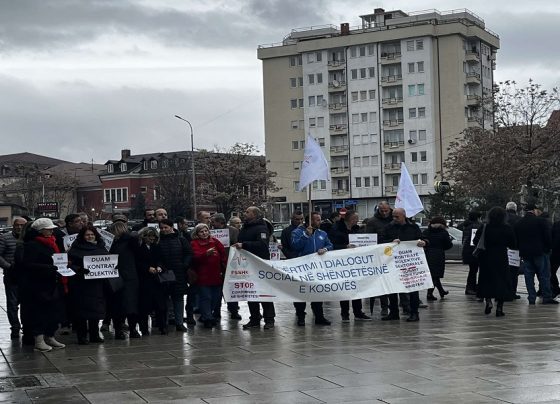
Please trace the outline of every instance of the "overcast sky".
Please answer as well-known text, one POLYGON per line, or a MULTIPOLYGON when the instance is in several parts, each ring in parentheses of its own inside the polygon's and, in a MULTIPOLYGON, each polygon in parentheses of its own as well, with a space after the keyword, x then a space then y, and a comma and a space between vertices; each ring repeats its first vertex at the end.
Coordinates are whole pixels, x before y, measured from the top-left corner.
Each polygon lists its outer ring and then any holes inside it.
POLYGON ((102 163, 119 157, 121 148, 130 148, 133 154, 190 149, 189 126, 173 117, 176 113, 189 120, 194 128, 195 148, 228 147, 237 141, 254 143, 264 151, 261 62, 255 58, 258 44, 278 42, 293 28, 347 22, 353 27, 359 24, 359 15, 372 12, 377 7, 415 11, 434 8, 442 11, 466 7, 485 20, 487 27, 500 35, 501 47, 498 53, 496 76, 497 81, 509 79, 525 82, 531 78, 549 88, 560 85, 560 4, 557 0, 383 1, 343 0, 126 0, 0 0, 0 154, 31 152, 67 160, 102 163))

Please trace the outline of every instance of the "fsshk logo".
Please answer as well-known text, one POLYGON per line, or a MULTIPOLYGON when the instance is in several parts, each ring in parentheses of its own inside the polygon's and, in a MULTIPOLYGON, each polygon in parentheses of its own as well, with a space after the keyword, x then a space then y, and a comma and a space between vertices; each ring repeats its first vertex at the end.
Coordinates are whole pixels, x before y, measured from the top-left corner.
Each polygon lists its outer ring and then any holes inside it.
POLYGON ((312 160, 312 155, 304 155, 303 164, 303 165, 307 165, 311 164, 312 160))
POLYGON ((236 254, 232 259, 230 263, 231 267, 234 269, 243 269, 247 268, 249 264, 246 258, 246 257, 243 256, 239 254, 236 254))

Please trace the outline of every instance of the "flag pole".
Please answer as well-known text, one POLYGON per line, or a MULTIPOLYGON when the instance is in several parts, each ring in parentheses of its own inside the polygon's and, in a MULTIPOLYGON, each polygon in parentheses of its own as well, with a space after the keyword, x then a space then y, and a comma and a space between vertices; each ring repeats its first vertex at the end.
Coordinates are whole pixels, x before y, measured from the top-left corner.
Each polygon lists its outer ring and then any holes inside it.
POLYGON ((309 222, 311 222, 311 218, 310 215, 313 210, 312 207, 312 201, 311 190, 312 184, 311 182, 308 186, 308 208, 309 222))

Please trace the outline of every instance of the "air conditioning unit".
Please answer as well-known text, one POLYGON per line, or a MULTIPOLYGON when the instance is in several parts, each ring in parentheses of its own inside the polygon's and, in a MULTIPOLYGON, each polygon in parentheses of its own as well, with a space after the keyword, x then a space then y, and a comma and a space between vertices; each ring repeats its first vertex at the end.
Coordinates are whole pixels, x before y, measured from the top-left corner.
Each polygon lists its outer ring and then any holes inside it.
POLYGON ((414 139, 409 139, 408 142, 410 144, 415 144, 416 142, 416 140, 414 139))

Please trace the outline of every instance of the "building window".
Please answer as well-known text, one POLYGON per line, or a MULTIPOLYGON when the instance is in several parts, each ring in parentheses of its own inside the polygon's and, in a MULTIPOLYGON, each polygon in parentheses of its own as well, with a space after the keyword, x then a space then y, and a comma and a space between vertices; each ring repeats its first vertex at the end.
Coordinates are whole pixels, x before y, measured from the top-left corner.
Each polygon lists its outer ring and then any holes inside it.
POLYGON ((299 128, 298 123, 298 122, 296 119, 295 121, 291 121, 291 128, 293 129, 297 129, 299 128))
POLYGON ((376 92, 376 90, 369 90, 369 99, 371 100, 375 100, 376 92))
POLYGON ((323 78, 322 73, 318 73, 317 76, 317 84, 321 84, 323 82, 323 78))
POLYGON ((368 144, 369 142, 369 135, 365 134, 367 135, 362 135, 361 140, 362 144, 368 144))
POLYGON ((294 191, 299 192, 299 181, 295 181, 293 182, 294 190, 294 191))
POLYGON ((368 113, 363 113, 359 114, 361 115, 361 122, 364 123, 368 121, 368 113))
POLYGON ((324 117, 318 117, 317 120, 317 127, 324 127, 324 117))
POLYGON ((371 143, 377 143, 377 134, 371 134, 371 143))
POLYGON ((305 141, 303 140, 301 140, 299 141, 300 149, 304 149, 305 147, 305 141))
POLYGON ((362 57, 366 56, 366 47, 364 46, 360 46, 359 51, 359 56, 362 57))
POLYGON ((414 73, 415 71, 415 67, 414 63, 408 63, 408 73, 414 73))
POLYGON ((417 71, 420 72, 424 72, 424 62, 422 61, 418 62, 417 63, 417 71))
POLYGON ((297 62, 297 56, 291 56, 289 62, 290 60, 290 66, 292 67, 296 66, 297 62))
POLYGON ((315 57, 315 58, 317 62, 321 62, 322 60, 322 52, 316 52, 315 57))
POLYGON ((413 141, 416 141, 417 139, 417 131, 415 130, 410 130, 409 133, 409 139, 413 141))
POLYGON ((358 100, 358 93, 359 95, 358 91, 354 91, 352 92, 351 93, 351 101, 353 102, 357 102, 358 100))
POLYGON ((366 90, 362 90, 361 92, 360 90, 360 101, 366 101, 367 99, 367 92, 366 90))
POLYGON ((292 141, 292 150, 298 150, 299 148, 299 141, 292 141))
POLYGON ((315 53, 308 53, 307 56, 307 63, 311 63, 315 62, 315 53))
POLYGON ((294 161, 293 164, 293 169, 295 170, 299 170, 300 168, 301 162, 299 161, 294 161))
POLYGON ((317 141, 320 147, 324 147, 325 145, 325 138, 323 137, 319 137, 321 138, 317 138, 317 141))
POLYGON ((360 79, 363 79, 367 78, 366 71, 367 73, 366 68, 360 68, 360 79))
POLYGON ((418 118, 425 118, 426 116, 426 111, 425 107, 419 107, 418 110, 418 118))
POLYGON ((298 83, 299 87, 303 87, 303 76, 299 77, 298 78, 298 83))
POLYGON ((104 192, 104 202, 106 203, 119 202, 127 202, 128 200, 128 188, 114 188, 112 189, 105 189, 104 192))
POLYGON ((291 99, 290 101, 290 105, 291 109, 293 109, 297 108, 297 99, 291 99))
POLYGON ((362 157, 362 166, 365 167, 369 167, 370 163, 370 158, 369 156, 366 156, 362 157))
POLYGON ((377 155, 373 155, 375 156, 371 156, 371 165, 374 166, 378 165, 379 163, 379 156, 377 155))
POLYGON ((312 85, 316 82, 314 82, 315 77, 314 74, 309 74, 308 77, 308 81, 310 85, 312 85))
POLYGON ((369 114, 369 118, 370 122, 377 122, 377 112, 370 112, 369 114))
POLYGON ((427 160, 427 152, 425 151, 420 151, 420 161, 426 162, 427 160))
POLYGON ((295 78, 290 78, 290 87, 292 88, 296 88, 297 86, 297 79, 295 78))
POLYGON ((411 162, 416 162, 418 161, 417 152, 411 152, 411 162))
POLYGON ((408 96, 415 96, 416 94, 416 85, 408 85, 408 96))
POLYGON ((358 74, 357 69, 351 69, 351 78, 352 80, 356 80, 358 76, 358 74))
POLYGON ((425 94, 424 89, 424 84, 419 84, 417 85, 418 95, 423 95, 425 94))
POLYGON ((169 161, 166 159, 165 158, 162 162, 162 168, 168 168, 169 164, 169 161))
POLYGON ((370 78, 374 78, 375 76, 375 68, 373 67, 369 67, 368 70, 369 76, 370 78))
POLYGON ((354 135, 353 138, 353 145, 360 145, 361 143, 361 136, 359 135, 354 135))
POLYGON ((426 139, 426 130, 419 130, 418 133, 419 137, 417 138, 421 141, 425 141, 426 139))
POLYGON ((112 173, 114 172, 114 168, 113 164, 108 164, 107 167, 107 171, 108 173, 112 173))
POLYGON ((361 165, 361 158, 359 157, 354 157, 354 167, 360 167, 361 165))
POLYGON ((409 118, 416 118, 416 108, 409 108, 409 118))
POLYGON ((359 114, 352 114, 352 123, 355 124, 359 123, 359 114))
POLYGON ((414 51, 414 41, 412 40, 408 40, 410 41, 406 41, 407 49, 407 51, 414 51))
POLYGON ((299 108, 303 108, 304 106, 303 98, 299 98, 301 99, 298 99, 298 106, 299 108))
POLYGON ((421 173, 421 184, 423 185, 427 185, 428 181, 428 177, 427 173, 423 173, 422 175, 421 173))
POLYGON ((140 186, 140 191, 143 195, 144 194, 146 193, 148 188, 146 187, 148 186, 140 186))
POLYGON ((316 118, 309 118, 309 127, 315 127, 316 125, 316 118))
POLYGON ((355 185, 357 188, 361 187, 361 177, 356 177, 355 180, 355 185))
POLYGON ((143 161, 143 170, 148 170, 148 163, 147 161, 143 161))
POLYGON ((309 107, 314 107, 315 105, 315 96, 309 96, 308 99, 308 103, 309 107))
POLYGON ((368 50, 368 55, 370 56, 374 55, 375 46, 372 44, 370 44, 367 46, 368 50))
POLYGON ((356 49, 355 45, 354 47, 353 45, 350 49, 350 56, 351 58, 355 58, 357 54, 356 49))
POLYGON ((369 177, 365 177, 363 178, 364 182, 364 187, 370 187, 371 185, 371 178, 369 177))
POLYGON ((424 48, 424 44, 423 40, 416 40, 416 50, 423 50, 424 48))
POLYGON ((413 174, 412 177, 412 181, 414 185, 418 185, 418 174, 413 174))
POLYGON ((152 169, 156 169, 158 168, 158 164, 157 160, 154 160, 150 161, 150 168, 152 169))
POLYGON ((373 179, 373 185, 374 187, 378 187, 379 185, 379 178, 378 176, 374 176, 373 179))
POLYGON ((317 106, 322 106, 323 104, 323 95, 317 95, 316 100, 317 98, 317 106))

